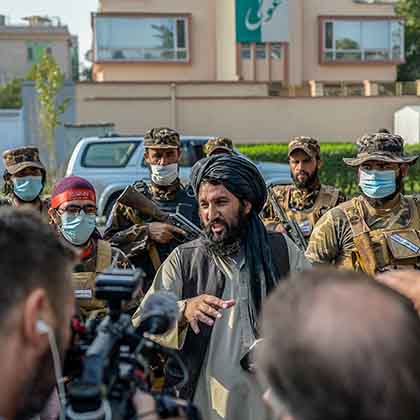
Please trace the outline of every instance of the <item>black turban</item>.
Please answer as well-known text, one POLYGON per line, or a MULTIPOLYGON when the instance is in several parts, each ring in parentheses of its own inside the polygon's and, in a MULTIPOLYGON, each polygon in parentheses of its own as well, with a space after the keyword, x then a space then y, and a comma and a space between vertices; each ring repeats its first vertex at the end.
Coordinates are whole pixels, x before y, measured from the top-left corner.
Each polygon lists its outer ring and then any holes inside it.
POLYGON ((264 179, 258 169, 252 162, 247 159, 242 157, 223 154, 219 154, 201 160, 192 168, 191 183, 197 198, 198 198, 199 187, 203 179, 211 179, 219 182, 225 186, 231 193, 241 200, 245 199, 251 203, 256 213, 260 213, 267 199, 267 189, 264 179))
POLYGON ((267 198, 267 189, 264 179, 256 166, 246 158, 232 155, 218 154, 201 160, 193 166, 191 178, 191 184, 198 199, 200 185, 204 179, 219 182, 228 190, 240 200, 248 200, 252 205, 252 210, 247 231, 245 247, 246 262, 250 270, 250 282, 251 300, 250 316, 255 335, 258 335, 257 326, 257 318, 265 295, 276 285, 278 276, 272 263, 272 253, 267 232, 259 216, 267 198))

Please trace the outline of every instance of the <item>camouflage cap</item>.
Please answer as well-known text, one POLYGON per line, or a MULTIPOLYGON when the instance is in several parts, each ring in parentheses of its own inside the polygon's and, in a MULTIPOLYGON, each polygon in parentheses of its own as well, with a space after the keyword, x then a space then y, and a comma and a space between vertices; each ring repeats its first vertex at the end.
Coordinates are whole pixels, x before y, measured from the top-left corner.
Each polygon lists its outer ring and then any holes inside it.
POLYGON ((303 150, 309 156, 313 158, 320 158, 320 147, 319 142, 315 138, 303 136, 294 137, 289 144, 288 149, 288 156, 290 157, 291 153, 296 150, 303 150))
POLYGON ((358 153, 356 158, 344 158, 343 160, 347 165, 355 167, 360 165, 367 161, 378 161, 401 164, 405 163, 410 165, 415 164, 419 156, 408 156, 404 155, 404 141, 402 137, 398 135, 380 132, 382 133, 365 134, 357 140, 358 153))
POLYGON ((3 160, 5 168, 11 175, 15 174, 20 171, 24 169, 29 167, 38 168, 45 172, 45 167, 41 162, 39 156, 39 151, 37 147, 31 146, 23 147, 12 149, 7 150, 3 152, 3 160))
POLYGON ((175 148, 177 149, 181 147, 181 143, 179 134, 176 131, 169 128, 153 128, 145 133, 144 140, 145 148, 151 148, 155 149, 159 148, 168 149, 175 148))
POLYGON ((226 153, 232 154, 233 152, 233 144, 232 140, 229 139, 224 137, 217 137, 213 138, 210 138, 204 147, 204 151, 207 156, 211 156, 216 150, 223 151, 228 152, 226 153))

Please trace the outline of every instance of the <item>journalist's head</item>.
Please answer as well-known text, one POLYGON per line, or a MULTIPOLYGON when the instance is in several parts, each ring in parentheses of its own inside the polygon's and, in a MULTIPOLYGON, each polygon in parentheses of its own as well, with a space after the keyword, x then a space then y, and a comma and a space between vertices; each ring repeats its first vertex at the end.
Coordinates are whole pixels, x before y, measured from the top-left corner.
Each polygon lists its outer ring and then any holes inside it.
POLYGON ((350 272, 324 269, 295 274, 281 284, 268 300, 263 312, 262 329, 264 340, 258 352, 259 371, 263 381, 270 389, 268 398, 274 410, 276 419, 311 420, 414 420, 420 418, 420 364, 418 360, 420 352, 420 320, 411 303, 399 294, 361 274, 350 272))
POLYGON ((71 285, 71 272, 75 254, 60 242, 50 227, 42 222, 41 217, 31 210, 19 210, 11 208, 2 208, 0 212, 0 274, 1 278, 0 299, 0 418, 9 419, 28 419, 40 412, 51 393, 56 382, 53 365, 53 356, 50 343, 54 343, 58 349, 54 356, 63 358, 70 339, 70 324, 74 309, 73 295, 71 285))

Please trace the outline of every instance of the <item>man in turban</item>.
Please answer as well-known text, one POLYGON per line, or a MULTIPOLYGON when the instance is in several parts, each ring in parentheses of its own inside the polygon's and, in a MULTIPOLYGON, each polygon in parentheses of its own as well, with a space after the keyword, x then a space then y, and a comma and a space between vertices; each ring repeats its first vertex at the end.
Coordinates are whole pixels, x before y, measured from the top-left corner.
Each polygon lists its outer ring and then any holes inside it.
MULTIPOLYGON (((219 154, 199 161, 194 167, 192 173, 192 185, 198 201, 200 218, 205 233, 203 237, 175 249, 159 270, 152 285, 143 302, 156 291, 163 290, 175 293, 179 300, 179 319, 175 330, 163 339, 179 349, 181 357, 188 368, 189 378, 188 384, 181 389, 181 396, 194 401, 206 419, 213 420, 237 418, 245 419, 264 419, 265 411, 260 394, 251 375, 249 362, 250 349, 259 337, 257 318, 265 298, 281 279, 291 271, 300 271, 310 266, 296 246, 280 233, 268 233, 260 219, 259 214, 266 200, 267 193, 264 180, 253 163, 242 157, 219 154)), ((168 386, 177 375, 169 361, 167 380, 168 386)), ((138 324, 141 308, 134 317, 134 323, 138 324)))

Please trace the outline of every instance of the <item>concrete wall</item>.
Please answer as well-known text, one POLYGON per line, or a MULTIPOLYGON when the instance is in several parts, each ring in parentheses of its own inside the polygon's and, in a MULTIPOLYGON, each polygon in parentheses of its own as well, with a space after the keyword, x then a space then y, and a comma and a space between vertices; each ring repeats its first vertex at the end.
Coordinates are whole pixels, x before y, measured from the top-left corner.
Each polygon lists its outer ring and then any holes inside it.
MULTIPOLYGON (((22 91, 23 109, 24 133, 24 144, 33 145, 39 147, 42 160, 47 163, 47 151, 40 127, 39 120, 39 105, 37 96, 33 82, 24 82, 22 91)), ((67 150, 64 124, 73 124, 75 121, 76 109, 77 107, 75 95, 75 88, 73 82, 65 82, 64 86, 57 101, 61 102, 65 97, 70 98, 70 102, 66 111, 60 118, 61 123, 56 132, 56 161, 59 168, 63 166, 67 158, 66 154, 67 150)))
POLYGON ((286 140, 295 135, 313 135, 325 141, 352 141, 365 132, 384 127, 392 130, 394 113, 405 105, 420 105, 420 98, 415 96, 387 97, 328 97, 310 98, 269 97, 267 93, 267 85, 242 83, 184 84, 173 86, 166 84, 108 84, 78 83, 76 87, 76 123, 114 122, 116 126, 116 133, 144 133, 148 128, 165 125, 173 126, 185 134, 198 135, 225 135, 237 142, 272 142, 278 140, 286 140))
MULTIPOLYGON (((0 156, 5 150, 21 146, 24 144, 24 134, 23 125, 22 110, 6 109, 0 109, 0 136, 1 140, 0 145, 0 156)), ((4 161, 0 160, 0 173, 3 173, 4 167, 3 162, 4 161)))

